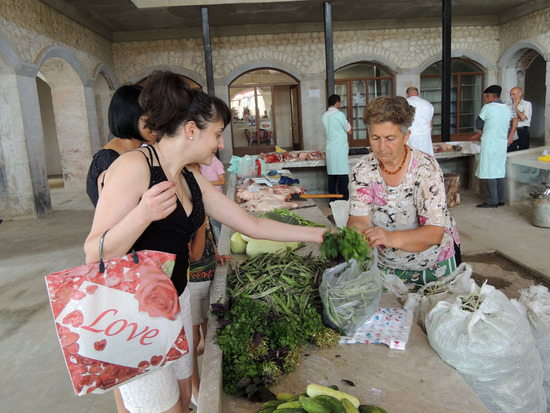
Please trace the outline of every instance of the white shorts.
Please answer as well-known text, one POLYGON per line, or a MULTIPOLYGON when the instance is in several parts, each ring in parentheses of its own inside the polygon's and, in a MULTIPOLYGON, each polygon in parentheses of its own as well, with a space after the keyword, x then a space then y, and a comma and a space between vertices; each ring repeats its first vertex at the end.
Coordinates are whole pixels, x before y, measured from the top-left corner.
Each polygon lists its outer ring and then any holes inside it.
POLYGON ((208 281, 190 282, 186 285, 190 293, 190 301, 192 322, 193 326, 202 324, 208 317, 208 313, 210 308, 210 288, 213 281, 208 281))
POLYGON ((172 407, 178 402, 179 396, 179 391, 178 380, 188 378, 192 375, 193 365, 193 344, 192 325, 189 298, 189 290, 187 287, 179 298, 184 328, 190 352, 164 368, 155 371, 119 387, 125 406, 131 413, 158 413, 166 411, 172 407))

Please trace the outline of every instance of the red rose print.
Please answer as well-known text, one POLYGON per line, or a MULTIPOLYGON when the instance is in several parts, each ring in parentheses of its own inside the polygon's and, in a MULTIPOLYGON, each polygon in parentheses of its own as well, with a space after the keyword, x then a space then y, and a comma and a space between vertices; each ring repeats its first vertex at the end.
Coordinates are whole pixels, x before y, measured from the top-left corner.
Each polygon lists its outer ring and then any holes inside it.
POLYGON ((139 311, 145 311, 152 317, 164 317, 173 320, 179 309, 179 304, 177 291, 170 280, 165 274, 159 273, 157 268, 153 267, 141 267, 140 283, 135 294, 136 299, 139 301, 139 311))
POLYGON ((162 361, 163 357, 164 356, 158 355, 156 356, 152 356, 151 359, 151 365, 155 366, 159 364, 162 361))
POLYGON ((105 339, 102 339, 102 340, 94 342, 94 349, 97 351, 101 351, 105 349, 107 342, 105 339))
POLYGON ((81 311, 79 310, 75 310, 65 316, 62 321, 63 324, 67 325, 69 324, 76 328, 81 326, 83 323, 84 317, 81 311))

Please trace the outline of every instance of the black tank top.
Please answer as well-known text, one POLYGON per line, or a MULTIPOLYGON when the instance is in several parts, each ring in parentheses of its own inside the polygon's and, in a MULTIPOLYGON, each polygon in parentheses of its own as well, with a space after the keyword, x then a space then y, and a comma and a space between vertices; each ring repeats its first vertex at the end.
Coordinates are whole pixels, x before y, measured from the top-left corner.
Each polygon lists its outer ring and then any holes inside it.
MULTIPOLYGON (((161 220, 152 222, 134 244, 133 249, 137 251, 146 249, 166 252, 176 254, 176 260, 171 279, 179 294, 183 293, 187 283, 187 272, 189 265, 189 253, 188 246, 191 236, 204 223, 205 214, 200 187, 194 177, 193 173, 184 168, 182 174, 191 192, 193 209, 189 217, 178 199, 176 209, 168 216, 161 220)), ((151 174, 149 188, 159 183, 168 180, 162 168, 156 151, 154 147, 146 146, 150 156, 144 155, 148 162, 151 174)))

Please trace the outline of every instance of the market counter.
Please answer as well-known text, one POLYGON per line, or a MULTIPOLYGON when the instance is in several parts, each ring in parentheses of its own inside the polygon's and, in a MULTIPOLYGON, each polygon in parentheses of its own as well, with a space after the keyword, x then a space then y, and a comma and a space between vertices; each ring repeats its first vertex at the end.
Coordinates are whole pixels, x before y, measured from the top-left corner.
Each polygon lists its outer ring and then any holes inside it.
MULTIPOLYGON (((313 194, 328 193, 328 182, 326 172, 326 160, 296 160, 296 161, 272 163, 265 164, 267 170, 273 169, 278 170, 284 169, 290 171, 294 177, 300 180, 300 185, 307 188, 307 192, 313 194)), ((460 175, 460 185, 464 188, 468 188, 472 186, 477 179, 474 175, 475 169, 473 165, 474 154, 479 152, 479 146, 473 142, 452 142, 453 145, 462 145, 462 151, 435 152, 434 156, 438 161, 443 173, 453 173, 460 175)), ((349 155, 348 160, 350 168, 364 155, 349 155)))
MULTIPOLYGON (((285 376, 283 380, 271 389, 276 393, 282 391, 296 393, 304 391, 309 383, 316 383, 325 385, 334 384, 359 398, 362 403, 373 403, 385 408, 389 413, 416 412, 489 412, 480 400, 457 372, 441 360, 429 343, 426 336, 417 324, 413 323, 406 350, 390 350, 387 346, 379 344, 341 344, 332 349, 309 348, 301 359, 301 363, 295 371, 285 376), (343 379, 352 381, 356 387, 350 387, 343 383, 343 379)), ((251 403, 244 399, 226 395, 222 387, 222 352, 215 343, 217 323, 215 317, 210 317, 203 359, 199 400, 199 413, 248 413, 260 410, 261 405, 251 403)), ((225 297, 228 266, 218 266, 211 290, 211 303, 216 302, 225 297)), ((294 210, 306 219, 330 225, 330 223, 317 207, 294 210)), ((229 239, 232 231, 223 225, 218 249, 221 254, 229 254, 229 239)), ((393 295, 383 294, 380 307, 395 308, 402 307, 393 295)), ((233 196, 235 189, 235 174, 231 174, 228 184, 228 195, 233 196)), ((304 253, 318 250, 318 245, 309 245, 304 253)))

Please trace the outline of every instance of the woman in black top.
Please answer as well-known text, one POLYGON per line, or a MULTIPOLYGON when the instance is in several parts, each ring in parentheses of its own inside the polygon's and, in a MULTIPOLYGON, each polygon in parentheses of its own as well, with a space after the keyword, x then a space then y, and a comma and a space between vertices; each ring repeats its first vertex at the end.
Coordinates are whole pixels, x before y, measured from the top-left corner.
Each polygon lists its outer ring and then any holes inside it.
POLYGON ((145 128, 143 115, 144 111, 139 104, 139 94, 143 88, 138 85, 123 85, 116 90, 111 100, 108 110, 108 121, 109 129, 114 138, 110 140, 107 144, 94 155, 88 172, 86 186, 87 193, 94 206, 96 206, 103 184, 104 173, 115 160, 123 153, 140 147, 145 143, 154 143, 155 138, 153 133, 145 128))
MULTIPOLYGON (((98 261, 99 241, 104 232, 109 229, 103 248, 103 259, 124 255, 131 249, 151 249, 176 253, 178 257, 171 279, 180 293, 186 284, 188 263, 188 245, 191 234, 203 224, 206 214, 239 232, 251 237, 279 241, 300 241, 321 243, 326 229, 294 226, 251 216, 237 204, 218 191, 199 173, 188 171, 185 166, 192 163, 210 164, 217 151, 224 148, 223 131, 230 120, 230 110, 224 102, 201 91, 191 90, 180 75, 169 72, 155 72, 149 77, 147 85, 140 95, 140 102, 145 111, 146 127, 157 132, 157 143, 151 147, 125 153, 114 162, 105 175, 105 184, 97 206, 91 231, 85 243, 86 262, 98 261)), ((120 387, 126 407, 131 411, 136 407, 146 405, 149 411, 187 412, 191 393, 191 370, 176 371, 181 398, 167 409, 167 401, 172 394, 165 395, 171 367, 178 364, 186 355, 166 368, 158 370, 166 375, 153 383, 145 383, 152 374, 120 387)), ((188 311, 188 289, 180 297, 183 312, 188 311)), ((192 343, 192 332, 185 327, 186 334, 192 343)))

